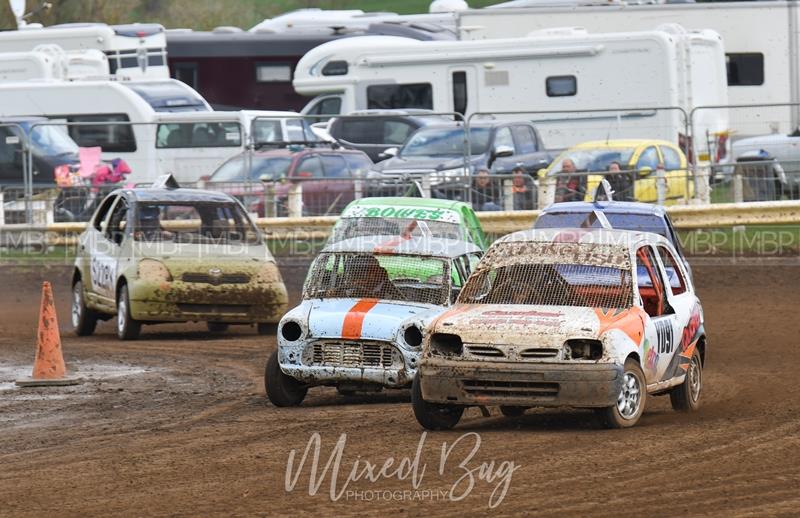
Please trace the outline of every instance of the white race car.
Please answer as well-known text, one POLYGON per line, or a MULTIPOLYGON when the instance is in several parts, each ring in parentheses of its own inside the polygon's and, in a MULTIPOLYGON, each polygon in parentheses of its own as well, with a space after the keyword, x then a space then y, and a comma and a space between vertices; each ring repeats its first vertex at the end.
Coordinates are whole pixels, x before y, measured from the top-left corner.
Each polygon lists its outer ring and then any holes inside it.
POLYGON ((268 360, 265 373, 265 384, 269 400, 277 406, 292 406, 301 404, 309 387, 317 385, 335 385, 343 394, 386 387, 407 387, 415 375, 425 326, 451 305, 472 269, 478 263, 483 251, 475 245, 464 241, 429 237, 368 236, 343 240, 327 246, 312 264, 305 284, 302 303, 290 311, 281 319, 278 332, 278 349, 268 360))
POLYGON ((514 232, 494 244, 474 271, 454 306, 430 325, 423 347, 423 355, 412 389, 412 403, 417 420, 427 429, 449 429, 457 424, 466 406, 499 405, 504 415, 514 416, 533 406, 564 406, 596 408, 610 427, 632 427, 641 417, 648 395, 669 394, 675 410, 694 410, 699 404, 706 344, 702 309, 680 257, 668 240, 655 234, 601 229, 547 229, 514 232))

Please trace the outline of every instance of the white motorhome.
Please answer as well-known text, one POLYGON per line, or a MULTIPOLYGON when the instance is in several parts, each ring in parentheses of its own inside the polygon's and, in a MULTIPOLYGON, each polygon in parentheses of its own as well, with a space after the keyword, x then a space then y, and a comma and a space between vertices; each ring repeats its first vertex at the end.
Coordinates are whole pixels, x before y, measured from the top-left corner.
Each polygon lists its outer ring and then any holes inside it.
MULTIPOLYGON (((298 93, 319 96, 305 107, 302 113, 323 113, 321 106, 339 106, 338 114, 367 109, 415 108, 466 114, 529 111, 527 115, 497 114, 497 118, 533 119, 549 148, 563 148, 585 140, 634 137, 646 137, 677 142, 687 132, 685 115, 696 105, 728 104, 722 39, 713 31, 687 32, 675 24, 649 31, 591 34, 578 28, 553 29, 522 38, 477 41, 417 41, 396 37, 370 36, 333 41, 319 46, 307 53, 297 65, 293 84, 298 93), (653 110, 657 108, 678 107, 682 110, 653 110), (588 110, 613 109, 611 113, 588 110)), ((728 123, 725 112, 708 112, 697 126, 703 133, 724 131, 728 123)))
POLYGON ((17 52, 26 52, 44 44, 56 44, 66 51, 72 51, 92 49, 103 52, 108 58, 110 73, 119 78, 144 78, 151 79, 170 78, 167 64, 166 39, 163 26, 156 24, 134 24, 110 26, 98 23, 75 23, 45 27, 31 26, 11 31, 0 31, 0 53, 17 52))
MULTIPOLYGON (((690 30, 711 29, 720 34, 724 42, 727 66, 728 98, 731 105, 775 103, 800 103, 800 4, 796 1, 752 1, 744 2, 682 3, 653 5, 555 6, 516 8, 524 2, 509 2, 509 9, 500 4, 492 8, 469 10, 458 13, 459 37, 464 40, 482 40, 525 36, 532 31, 560 26, 581 26, 591 31, 648 30, 665 23, 677 23, 690 30)), ((779 109, 757 110, 738 109, 730 112, 733 127, 741 125, 746 133, 753 134, 775 131, 788 133, 800 125, 800 108, 787 106, 779 109)))
POLYGON ((68 130, 70 137, 82 147, 101 146, 104 159, 123 158, 132 169, 131 181, 139 182, 151 181, 161 173, 156 160, 156 113, 161 112, 190 111, 211 112, 208 103, 187 85, 176 80, 111 81, 103 80, 48 81, 37 80, 0 83, 0 117, 44 116, 57 125, 70 123, 68 130))
POLYGON ((30 52, 18 52, 0 53, 0 82, 8 82, 38 80, 68 80, 82 78, 107 78, 109 74, 108 58, 101 52, 93 49, 66 53, 59 45, 40 45, 30 52))

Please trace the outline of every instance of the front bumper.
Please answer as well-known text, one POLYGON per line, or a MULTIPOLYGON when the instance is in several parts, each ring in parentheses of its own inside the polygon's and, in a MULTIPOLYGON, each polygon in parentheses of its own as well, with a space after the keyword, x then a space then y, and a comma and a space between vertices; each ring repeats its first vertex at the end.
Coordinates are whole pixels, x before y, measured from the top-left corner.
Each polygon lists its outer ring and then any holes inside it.
POLYGON ((377 384, 385 387, 398 388, 409 387, 416 373, 419 356, 418 352, 407 350, 389 342, 377 343, 359 343, 355 341, 331 340, 312 341, 290 346, 279 345, 278 358, 281 370, 287 375, 297 380, 310 385, 321 385, 336 384, 340 382, 350 382, 358 384, 377 384), (323 342, 333 349, 339 344, 347 344, 347 352, 337 351, 320 352, 319 348, 314 355, 315 346, 323 342), (369 347, 383 349, 386 353, 370 353, 366 352, 369 347))
POLYGON ((139 281, 129 283, 132 318, 143 321, 161 322, 210 321, 233 323, 278 323, 288 308, 288 298, 285 286, 282 282, 233 285, 229 284, 213 285, 173 281, 159 284, 139 281))
POLYGON ((422 395, 426 401, 438 403, 466 405, 551 406, 606 407, 615 404, 622 386, 623 370, 622 365, 608 364, 463 361, 433 357, 425 359, 419 366, 422 395))

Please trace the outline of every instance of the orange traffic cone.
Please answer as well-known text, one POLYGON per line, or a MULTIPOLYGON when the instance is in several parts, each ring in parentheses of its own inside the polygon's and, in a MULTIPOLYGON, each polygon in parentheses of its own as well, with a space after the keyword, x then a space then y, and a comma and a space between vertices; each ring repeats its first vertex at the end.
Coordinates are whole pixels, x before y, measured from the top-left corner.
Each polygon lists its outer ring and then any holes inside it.
POLYGON ((61 348, 61 344, 57 318, 50 282, 45 281, 43 285, 35 360, 31 379, 15 381, 17 385, 26 387, 35 386, 56 386, 71 385, 79 383, 79 379, 65 377, 66 370, 61 348))

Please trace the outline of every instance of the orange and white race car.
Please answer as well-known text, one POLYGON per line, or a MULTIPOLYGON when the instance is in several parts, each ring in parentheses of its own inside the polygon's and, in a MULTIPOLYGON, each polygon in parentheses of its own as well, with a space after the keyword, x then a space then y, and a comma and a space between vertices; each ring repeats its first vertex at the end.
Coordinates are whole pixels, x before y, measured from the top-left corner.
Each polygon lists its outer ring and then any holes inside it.
POLYGON ((706 344, 702 309, 680 256, 667 239, 652 233, 598 229, 547 229, 516 232, 496 242, 477 266, 453 306, 429 325, 417 374, 412 385, 412 403, 417 420, 427 429, 449 429, 458 423, 465 407, 499 405, 504 415, 515 416, 534 406, 566 406, 595 408, 610 428, 630 427, 639 421, 649 395, 669 394, 675 410, 695 410, 699 404, 706 344))

